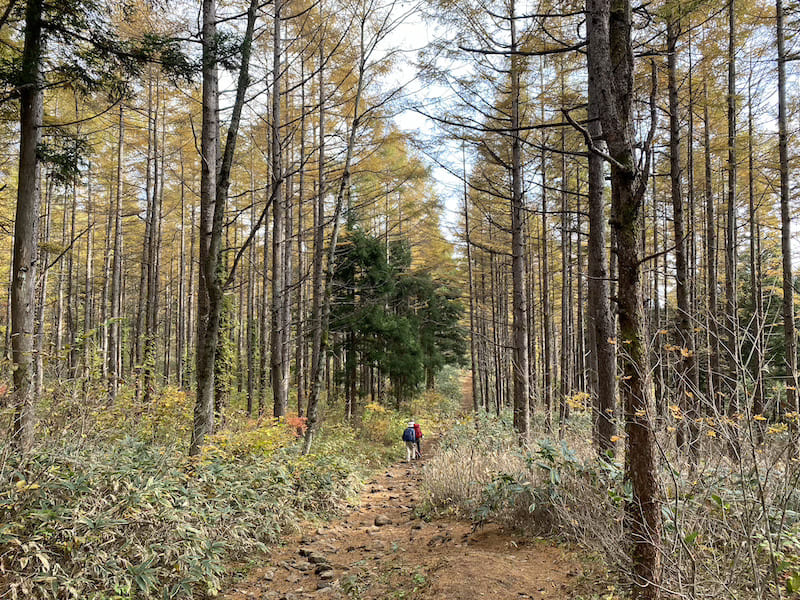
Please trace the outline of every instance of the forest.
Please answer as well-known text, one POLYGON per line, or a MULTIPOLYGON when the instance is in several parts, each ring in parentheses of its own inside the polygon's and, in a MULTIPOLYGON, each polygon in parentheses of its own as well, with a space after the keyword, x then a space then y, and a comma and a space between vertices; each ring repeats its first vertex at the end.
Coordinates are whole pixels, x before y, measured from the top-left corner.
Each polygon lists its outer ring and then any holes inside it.
POLYGON ((491 597, 608 600, 799 598, 800 590, 800 400, 797 369, 797 156, 798 6, 764 2, 572 0, 0 0, 0 282, 0 574, 0 598, 62 599, 283 598, 472 598, 455 590, 471 580, 491 597), (401 463, 403 429, 414 420, 425 431, 419 460, 401 463))

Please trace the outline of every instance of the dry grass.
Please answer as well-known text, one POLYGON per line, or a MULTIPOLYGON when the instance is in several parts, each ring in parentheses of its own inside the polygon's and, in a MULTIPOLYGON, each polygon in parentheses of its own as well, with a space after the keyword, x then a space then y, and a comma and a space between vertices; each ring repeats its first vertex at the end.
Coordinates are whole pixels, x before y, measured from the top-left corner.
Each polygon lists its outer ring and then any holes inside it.
POLYGON ((494 480, 498 473, 517 473, 525 468, 523 457, 508 447, 490 447, 475 440, 475 443, 455 444, 444 447, 427 463, 423 491, 424 497, 430 506, 438 510, 450 510, 462 515, 470 515, 479 502, 484 488, 494 480))

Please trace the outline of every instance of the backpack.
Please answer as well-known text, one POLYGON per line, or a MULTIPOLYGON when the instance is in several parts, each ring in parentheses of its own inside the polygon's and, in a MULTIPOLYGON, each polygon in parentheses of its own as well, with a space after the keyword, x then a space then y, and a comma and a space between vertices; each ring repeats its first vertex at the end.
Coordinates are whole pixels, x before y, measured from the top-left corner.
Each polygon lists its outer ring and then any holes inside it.
POLYGON ((402 440, 405 442, 413 442, 416 440, 415 436, 415 432, 413 427, 407 427, 403 433, 402 440))

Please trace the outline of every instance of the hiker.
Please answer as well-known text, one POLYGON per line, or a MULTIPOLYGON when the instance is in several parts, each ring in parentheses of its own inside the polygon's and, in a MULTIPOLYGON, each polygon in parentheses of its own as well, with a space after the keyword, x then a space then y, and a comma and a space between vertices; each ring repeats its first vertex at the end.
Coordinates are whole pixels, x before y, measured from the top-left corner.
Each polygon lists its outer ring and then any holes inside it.
POLYGON ((410 421, 403 433, 402 439, 405 443, 406 451, 406 462, 411 462, 413 456, 416 450, 415 444, 416 438, 414 425, 414 421, 410 421))
POLYGON ((418 422, 414 422, 415 439, 416 447, 416 453, 415 458, 419 459, 422 457, 421 450, 421 439, 424 437, 420 426, 418 422))

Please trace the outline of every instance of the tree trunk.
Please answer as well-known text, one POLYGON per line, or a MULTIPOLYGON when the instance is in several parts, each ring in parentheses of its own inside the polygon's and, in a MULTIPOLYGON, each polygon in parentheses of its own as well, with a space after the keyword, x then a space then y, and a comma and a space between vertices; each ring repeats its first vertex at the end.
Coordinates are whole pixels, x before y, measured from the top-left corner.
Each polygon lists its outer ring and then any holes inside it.
POLYGON ((695 422, 698 415, 693 387, 694 373, 696 368, 689 296, 686 234, 683 208, 681 162, 677 64, 677 44, 681 28, 679 9, 673 8, 667 22, 669 133, 671 201, 672 199, 675 257, 677 313, 676 318, 678 344, 681 348, 681 356, 677 368, 677 403, 685 416, 684 422, 677 427, 679 448, 683 443, 688 442, 689 455, 692 465, 697 466, 699 459, 699 432, 695 422), (684 439, 683 433, 688 434, 688 439, 684 439))
POLYGON ((471 240, 470 241, 471 232, 469 218, 469 210, 466 174, 466 165, 463 144, 462 147, 462 165, 464 168, 464 208, 466 252, 468 275, 470 343, 471 386, 473 399, 473 411, 477 416, 480 406, 480 396, 478 392, 479 377, 476 366, 476 345, 475 341, 476 335, 475 294, 473 271, 471 240))
POLYGON ((202 77, 201 186, 200 190, 201 208, 199 232, 199 282, 198 286, 196 368, 197 390, 190 454, 198 455, 206 437, 214 433, 214 363, 217 346, 222 295, 217 274, 218 248, 221 240, 222 230, 215 227, 219 129, 218 112, 218 89, 216 31, 216 0, 203 0, 202 61, 202 77))
POLYGON ((522 192, 522 168, 519 107, 521 58, 516 52, 517 48, 515 4, 513 0, 510 6, 511 18, 510 22, 511 38, 511 91, 512 181, 511 216, 512 254, 513 337, 513 392, 514 426, 522 442, 529 436, 530 423, 529 400, 529 366, 527 324, 526 283, 525 274, 524 206, 522 192))
POLYGON ((716 407, 719 413, 722 409, 722 395, 719 382, 720 378, 719 357, 720 353, 719 340, 719 325, 717 311, 717 262, 716 257, 717 251, 716 220, 712 184, 711 148, 710 137, 710 123, 708 105, 707 81, 704 81, 703 89, 704 99, 704 168, 706 207, 706 286, 707 305, 706 309, 709 322, 708 332, 709 342, 709 359, 708 396, 712 406, 716 407))
POLYGON ((92 189, 92 166, 90 162, 87 171, 87 198, 86 202, 87 222, 86 258, 84 280, 85 299, 84 304, 84 332, 83 341, 84 347, 83 366, 84 390, 85 392, 92 377, 91 366, 91 358, 95 347, 94 336, 89 340, 89 334, 93 328, 93 285, 94 275, 93 271, 94 229, 94 205, 92 189))
POLYGON ((34 371, 32 367, 37 259, 38 225, 41 198, 40 189, 40 167, 37 150, 41 137, 43 103, 41 65, 43 52, 42 27, 43 2, 39 0, 27 0, 25 13, 26 23, 20 82, 20 143, 17 202, 15 218, 11 300, 11 322, 13 374, 13 400, 14 412, 11 431, 11 445, 18 453, 23 454, 31 449, 34 439, 35 403, 34 371))
MULTIPOLYGON (((737 266, 736 245, 736 202, 737 198, 736 183, 737 170, 736 159, 736 97, 735 32, 735 1, 731 0, 729 7, 728 83, 727 105, 728 127, 728 158, 727 173, 728 177, 726 229, 725 234, 725 290, 726 300, 725 304, 726 324, 726 359, 728 370, 726 395, 729 399, 728 416, 732 417, 739 409, 739 371, 740 365, 738 347, 738 329, 736 272, 737 266)), ((729 430, 730 450, 736 454, 738 445, 735 439, 737 429, 732 426, 729 430)))
POLYGON ((548 218, 546 168, 545 145, 543 142, 541 154, 542 192, 542 206, 541 210, 542 232, 540 240, 541 270, 542 317, 543 325, 543 361, 544 375, 543 379, 544 393, 545 427, 549 433, 552 428, 552 351, 551 346, 552 336, 551 332, 552 320, 549 286, 548 229, 548 218))
POLYGON ((270 364, 273 393, 273 416, 280 417, 286 414, 288 399, 287 375, 284 371, 285 362, 284 355, 286 348, 284 344, 285 328, 283 305, 285 292, 284 255, 286 251, 284 217, 284 202, 281 196, 282 172, 281 132, 280 128, 281 112, 280 96, 281 92, 281 8, 282 0, 276 0, 273 27, 273 60, 271 132, 271 194, 273 202, 272 259, 271 354, 270 364))
MULTIPOLYGON (((320 293, 319 318, 312 317, 315 326, 313 351, 318 356, 315 369, 312 353, 312 374, 308 408, 308 425, 304 442, 303 454, 308 454, 317 423, 317 411, 322 380, 322 368, 329 341, 327 336, 330 308, 331 286, 335 263, 335 252, 338 241, 340 216, 345 196, 349 189, 351 163, 361 119, 360 105, 363 91, 367 57, 365 53, 366 17, 360 21, 360 50, 357 74, 356 89, 353 104, 353 118, 348 137, 342 174, 337 191, 332 218, 333 229, 329 241, 327 264, 327 274, 320 284, 315 283, 315 294, 320 293)), ((324 147, 320 142, 319 204, 320 227, 324 227, 324 223, 321 203, 324 198, 323 174, 324 164, 324 147)), ((323 78, 323 70, 320 66, 320 139, 322 143, 324 133, 322 108, 324 104, 323 78)), ((320 43, 320 64, 324 65, 324 51, 320 43)), ((321 263, 315 263, 314 269, 323 269, 321 263)), ((317 240, 315 231, 315 254, 317 251, 317 240)), ((322 236, 322 230, 317 233, 322 236)))
POLYGON ((795 449, 797 453, 798 437, 797 419, 800 414, 798 387, 796 348, 793 299, 794 291, 792 266, 790 190, 786 104, 786 83, 785 66, 786 60, 783 19, 784 15, 782 0, 776 0, 776 19, 778 78, 778 107, 780 194, 783 300, 782 304, 784 332, 786 381, 786 412, 794 413, 793 425, 795 449))
MULTIPOLYGON (((752 416, 762 416, 765 408, 765 396, 763 370, 764 366, 764 344, 763 325, 764 321, 761 288, 761 281, 758 271, 759 254, 758 249, 758 220, 755 203, 755 174, 753 141, 754 137, 754 127, 752 105, 753 101, 752 88, 752 57, 748 80, 748 193, 749 215, 749 247, 751 298, 753 317, 751 321, 751 335, 753 342, 753 354, 751 358, 755 363, 750 369, 754 378, 754 383, 752 409, 752 416)), ((764 438, 764 428, 761 421, 751 421, 754 425, 756 443, 761 444, 764 438)))
POLYGON ((246 30, 241 49, 241 64, 237 80, 236 97, 232 110, 223 153, 219 153, 219 130, 216 15, 216 0, 203 0, 203 81, 202 100, 203 122, 201 137, 201 209, 199 239, 199 281, 198 290, 196 370, 197 390, 190 454, 198 455, 206 436, 213 434, 215 425, 214 370, 220 331, 224 287, 234 275, 233 268, 224 283, 220 270, 221 248, 230 178, 241 115, 249 82, 249 64, 257 4, 257 0, 251 0, 248 10, 246 30))
POLYGON ((631 8, 629 0, 587 0, 588 69, 596 89, 603 130, 611 160, 612 212, 617 244, 618 273, 619 340, 625 351, 622 355, 622 381, 620 385, 626 420, 627 445, 625 475, 632 485, 632 500, 626 504, 625 525, 631 546, 634 574, 633 598, 645 600, 654 600, 660 597, 660 560, 659 549, 661 530, 654 438, 649 415, 651 401, 648 377, 649 369, 643 322, 643 302, 640 277, 641 271, 640 243, 641 209, 650 164, 639 170, 634 153, 634 137, 631 119, 631 101, 633 85, 633 54, 631 40, 631 8))
MULTIPOLYGON (((602 158, 596 152, 589 152, 588 167, 589 236, 588 241, 588 297, 589 319, 592 330, 593 352, 596 364, 597 382, 594 419, 598 452, 599 456, 614 455, 615 444, 612 439, 616 433, 615 415, 616 407, 616 357, 613 343, 612 316, 609 299, 610 293, 606 240, 604 186, 604 167, 602 158)), ((594 79, 596 72, 589 70, 588 103, 589 132, 594 145, 600 144, 602 135, 600 116, 602 108, 597 96, 598 88, 594 79)))
POLYGON ((44 227, 39 237, 42 244, 38 260, 44 265, 42 273, 37 283, 36 316, 35 332, 36 336, 35 343, 35 354, 36 358, 35 369, 34 398, 41 398, 44 387, 44 371, 45 313, 49 270, 45 268, 48 260, 47 246, 50 236, 50 228, 52 213, 51 200, 54 183, 53 177, 46 177, 46 187, 44 213, 44 227))
POLYGON ((108 392, 110 405, 115 401, 118 389, 121 365, 120 340, 120 302, 122 283, 122 236, 121 209, 123 186, 123 175, 124 121, 123 109, 120 105, 118 128, 119 132, 117 151, 116 191, 113 211, 114 219, 114 230, 113 257, 111 265, 110 308, 110 323, 108 339, 108 392))

